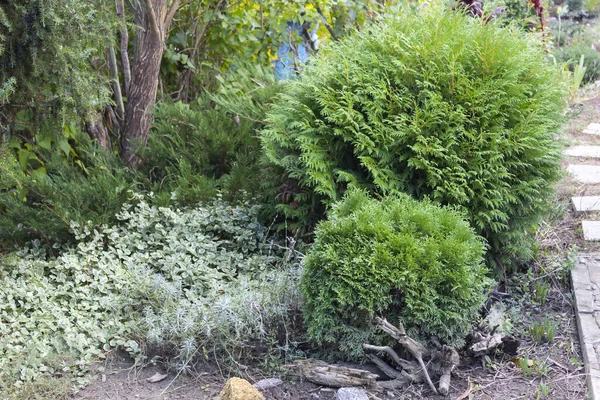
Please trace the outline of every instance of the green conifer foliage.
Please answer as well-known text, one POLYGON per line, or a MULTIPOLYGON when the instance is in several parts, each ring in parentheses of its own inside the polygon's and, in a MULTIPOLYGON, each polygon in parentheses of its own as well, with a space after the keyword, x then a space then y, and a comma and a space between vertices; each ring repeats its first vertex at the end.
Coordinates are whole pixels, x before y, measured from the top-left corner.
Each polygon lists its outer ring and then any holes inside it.
POLYGON ((338 200, 348 185, 363 187, 381 194, 404 192, 418 199, 427 197, 440 204, 451 205, 466 212, 474 228, 488 240, 495 260, 505 262, 530 258, 532 253, 527 233, 533 229, 544 211, 552 185, 559 177, 559 149, 552 137, 561 126, 565 92, 562 73, 548 62, 534 40, 516 29, 506 28, 432 5, 420 11, 407 10, 323 50, 298 81, 290 82, 271 109, 268 128, 262 132, 264 149, 271 162, 285 168, 290 177, 298 180, 305 199, 307 191, 329 203, 338 200))
POLYGON ((428 340, 432 334, 445 343, 460 344, 471 328, 485 299, 490 280, 486 277, 487 269, 483 263, 484 242, 458 213, 435 205, 430 202, 410 199, 407 195, 387 196, 381 202, 371 198, 363 191, 352 190, 331 212, 328 219, 317 226, 315 243, 304 260, 305 268, 301 284, 305 297, 304 314, 309 337, 324 347, 328 353, 347 358, 362 358, 362 343, 384 342, 383 337, 376 335, 373 319, 375 315, 386 317, 392 323, 403 322, 410 334, 428 340))
POLYGON ((107 79, 94 69, 102 64, 95 59, 103 59, 105 50, 112 41, 115 22, 105 10, 103 0, 84 1, 76 0, 21 0, 4 2, 0 6, 0 126, 4 128, 10 127, 11 132, 33 136, 41 129, 48 135, 60 135, 63 124, 72 122, 89 111, 100 110, 110 103, 110 92, 107 79))

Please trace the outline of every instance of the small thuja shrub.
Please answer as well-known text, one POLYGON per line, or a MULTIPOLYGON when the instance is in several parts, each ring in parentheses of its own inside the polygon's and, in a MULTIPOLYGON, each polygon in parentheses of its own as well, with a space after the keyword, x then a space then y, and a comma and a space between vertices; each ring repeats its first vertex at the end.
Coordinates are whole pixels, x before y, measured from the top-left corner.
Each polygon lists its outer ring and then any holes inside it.
POLYGON ((490 283, 483 260, 485 245, 459 213, 433 204, 427 201, 416 201, 405 195, 392 195, 380 201, 370 198, 364 191, 351 191, 342 202, 334 206, 327 219, 318 225, 314 244, 304 260, 305 269, 300 286, 305 296, 304 315, 309 337, 324 348, 326 352, 349 359, 362 357, 362 343, 376 343, 385 340, 375 332, 373 320, 374 315, 383 316, 393 323, 402 322, 410 334, 428 340, 432 334, 447 344, 460 345, 478 317, 478 311, 485 300, 490 283))
POLYGON ((494 259, 501 262, 529 259, 533 256, 529 235, 545 211, 547 198, 560 173, 560 152, 553 136, 561 125, 566 93, 562 72, 548 61, 536 41, 514 27, 506 28, 435 5, 416 11, 406 9, 383 22, 323 49, 298 80, 288 83, 271 109, 266 129, 261 134, 265 152, 271 162, 285 169, 290 179, 294 179, 302 189, 285 204, 292 210, 313 204, 320 198, 326 205, 338 200, 348 186, 359 186, 379 194, 404 192, 418 199, 429 198, 438 204, 451 205, 465 211, 475 231, 487 239, 494 259))

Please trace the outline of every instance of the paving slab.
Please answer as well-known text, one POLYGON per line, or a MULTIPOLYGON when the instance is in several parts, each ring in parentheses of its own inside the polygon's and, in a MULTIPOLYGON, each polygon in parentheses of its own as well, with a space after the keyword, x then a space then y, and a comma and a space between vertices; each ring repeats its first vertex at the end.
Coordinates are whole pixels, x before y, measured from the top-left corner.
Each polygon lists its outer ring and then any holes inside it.
POLYGON ((582 221, 582 226, 583 230, 584 240, 589 241, 600 241, 600 221, 582 221))
POLYGON ((575 211, 579 213, 582 212, 596 211, 600 211, 600 196, 581 196, 579 197, 572 197, 572 201, 575 211))
POLYGON ((589 396, 590 400, 600 400, 600 277, 600 254, 589 253, 581 255, 577 264, 571 271, 575 303, 576 316, 585 368, 589 396))
POLYGON ((590 123, 586 129, 582 131, 586 134, 600 135, 600 123, 590 123))
POLYGON ((563 152, 564 155, 575 157, 596 158, 600 158, 600 146, 584 145, 574 146, 566 149, 563 152))
POLYGON ((595 184, 600 183, 600 166, 588 165, 578 165, 572 164, 567 166, 567 170, 576 180, 582 183, 588 183, 595 184))

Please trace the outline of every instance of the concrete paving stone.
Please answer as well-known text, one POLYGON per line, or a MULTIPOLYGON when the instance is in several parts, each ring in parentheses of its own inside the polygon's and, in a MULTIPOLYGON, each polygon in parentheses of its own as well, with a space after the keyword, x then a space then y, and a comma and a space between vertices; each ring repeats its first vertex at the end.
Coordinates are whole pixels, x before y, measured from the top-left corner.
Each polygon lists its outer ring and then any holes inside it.
MULTIPOLYGON (((582 341, 586 344, 593 345, 600 342, 600 328, 596 322, 596 320, 592 314, 583 313, 579 313, 579 317, 581 322, 582 332, 582 341)), ((600 368, 600 365, 597 367, 600 368)))
POLYGON ((586 241, 600 241, 600 221, 582 221, 583 234, 586 241))
POLYGON ((600 196, 582 196, 578 197, 572 197, 572 203, 576 212, 600 211, 600 196))
POLYGON ((595 310, 594 300, 593 295, 591 291, 583 290, 577 290, 577 298, 575 303, 576 305, 576 311, 579 313, 593 313, 595 310))
POLYGON ((590 280, 590 275, 588 267, 584 263, 579 263, 576 267, 571 270, 571 278, 574 285, 584 285, 585 288, 590 288, 592 284, 590 280))
POLYGON ((596 400, 600 399, 600 378, 596 377, 590 373, 588 371, 587 382, 587 383, 590 395, 590 400, 596 400))
POLYGON ((597 358, 597 353, 592 344, 586 343, 588 344, 582 343, 581 346, 584 357, 584 363, 587 369, 591 371, 600 371, 600 363, 597 358))
POLYGON ((567 166, 567 171, 578 181, 582 183, 588 183, 593 184, 600 183, 600 166, 592 165, 585 165, 571 164, 567 166))
POLYGON ((576 309, 576 316, 586 374, 586 381, 590 400, 600 400, 600 323, 600 310, 593 310, 595 306, 593 301, 594 295, 593 287, 597 290, 600 274, 600 263, 596 254, 591 253, 579 258, 580 262, 571 271, 571 277, 573 285, 576 309), (590 313, 590 300, 592 303, 592 311, 590 313))
POLYGON ((562 152, 563 154, 568 156, 577 157, 596 158, 600 158, 600 146, 586 145, 578 145, 580 146, 575 146, 568 148, 562 152))
POLYGON ((600 282, 600 265, 595 264, 591 264, 589 268, 589 274, 590 284, 592 291, 598 291, 597 281, 598 282, 600 282))
POLYGON ((600 135, 600 123, 590 123, 587 128, 583 130, 583 133, 587 134, 600 135))

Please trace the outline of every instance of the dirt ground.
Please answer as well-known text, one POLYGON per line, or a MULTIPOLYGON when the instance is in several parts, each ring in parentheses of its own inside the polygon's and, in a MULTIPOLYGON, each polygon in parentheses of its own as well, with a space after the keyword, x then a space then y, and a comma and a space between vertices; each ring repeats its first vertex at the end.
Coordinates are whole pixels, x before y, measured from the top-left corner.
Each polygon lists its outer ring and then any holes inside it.
MULTIPOLYGON (((560 288, 552 287, 544 306, 521 302, 519 294, 504 300, 505 307, 512 310, 514 327, 521 342, 518 356, 511 356, 499 353, 487 360, 463 358, 460 366, 453 374, 450 395, 444 398, 457 399, 586 399, 585 376, 581 359, 576 324, 569 295, 560 288), (528 326, 541 315, 560 321, 556 336, 551 344, 539 344, 528 336, 528 326), (518 358, 523 358, 544 366, 543 374, 534 373, 530 376, 526 376, 519 365, 518 358), (541 385, 547 385, 548 395, 542 395, 541 385)), ((156 373, 166 372, 156 366, 139 370, 132 367, 132 363, 124 357, 117 357, 107 364, 107 372, 95 374, 90 385, 76 394, 75 399, 113 399, 117 400, 152 399, 171 400, 216 399, 228 376, 216 366, 203 365, 194 377, 177 377, 173 374, 163 381, 156 383, 149 383, 145 380, 156 373)), ((318 386, 295 377, 284 377, 284 384, 263 392, 268 400, 335 399, 335 390, 318 386)), ((443 399, 443 396, 435 396, 423 385, 406 388, 401 390, 369 393, 371 399, 443 399)), ((253 383, 266 377, 259 373, 243 373, 237 375, 253 383)))
MULTIPOLYGON (((581 252, 599 250, 598 245, 585 244, 580 227, 581 217, 577 216, 570 207, 570 197, 576 195, 600 195, 600 186, 580 185, 566 175, 558 185, 555 206, 558 217, 543 224, 538 233, 543 256, 531 265, 530 272, 514 276, 507 285, 497 289, 503 293, 502 306, 513 328, 512 335, 521 341, 517 356, 498 352, 487 358, 472 359, 461 355, 461 364, 453 373, 450 393, 447 398, 455 400, 476 399, 512 400, 529 399, 583 400, 587 398, 587 389, 567 271, 564 259, 574 248, 581 252), (539 344, 530 333, 531 324, 543 318, 550 320, 557 324, 555 337, 549 342, 539 344), (532 298, 532 284, 539 280, 549 282, 549 291, 543 303, 532 298), (523 363, 533 366, 530 371, 524 371, 523 363)), ((230 375, 215 365, 199 365, 194 377, 183 377, 171 374, 163 381, 149 384, 146 379, 158 372, 164 372, 159 365, 136 370, 125 356, 114 356, 106 365, 105 372, 94 373, 90 384, 74 395, 75 399, 111 399, 118 400, 141 399, 178 399, 185 400, 216 399, 224 383, 230 375)), ((558 138, 565 145, 590 144, 595 139, 579 133, 591 122, 600 122, 600 90, 591 87, 571 110, 572 117, 562 137, 558 138)), ((335 399, 335 389, 323 387, 304 381, 300 377, 280 375, 284 384, 263 392, 265 398, 274 400, 335 399)), ((391 399, 442 399, 442 396, 435 396, 424 386, 413 386, 395 391, 369 391, 369 397, 374 400, 391 399)), ((234 374, 253 383, 267 377, 258 370, 251 372, 246 371, 234 374)), ((600 164, 599 160, 585 160, 577 159, 577 163, 593 163, 600 164)), ((565 157, 563 166, 576 161, 565 157)))

